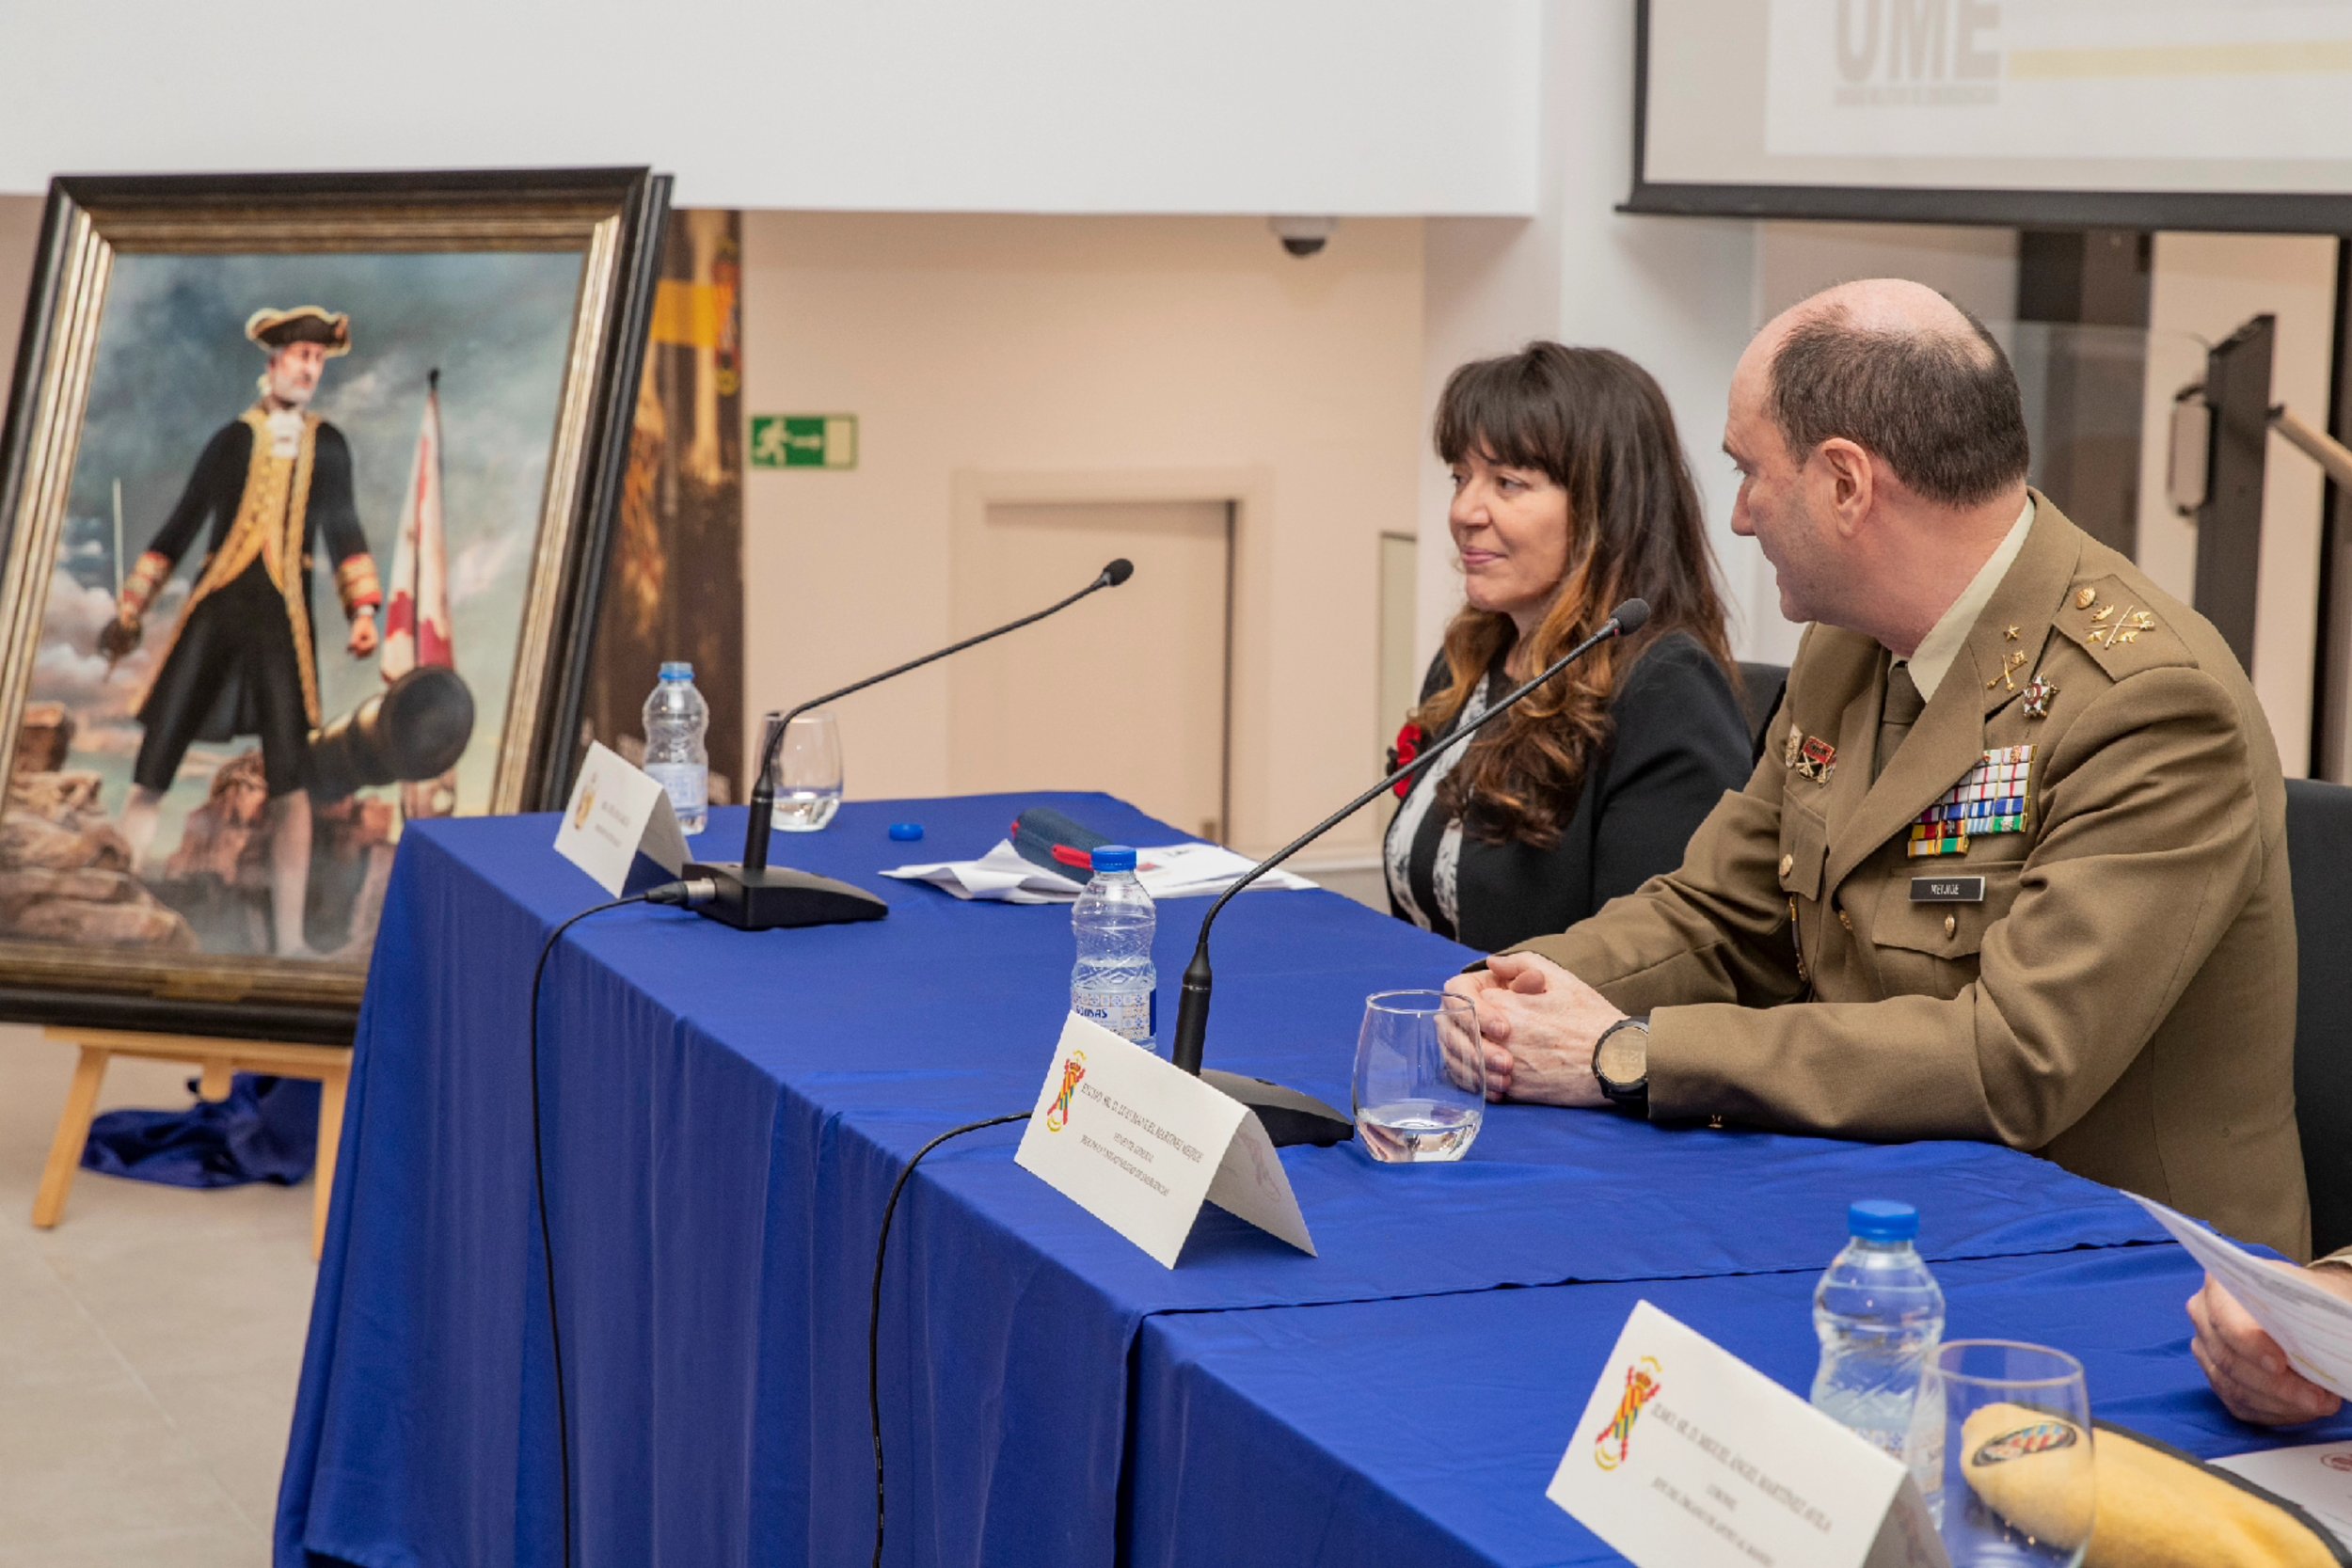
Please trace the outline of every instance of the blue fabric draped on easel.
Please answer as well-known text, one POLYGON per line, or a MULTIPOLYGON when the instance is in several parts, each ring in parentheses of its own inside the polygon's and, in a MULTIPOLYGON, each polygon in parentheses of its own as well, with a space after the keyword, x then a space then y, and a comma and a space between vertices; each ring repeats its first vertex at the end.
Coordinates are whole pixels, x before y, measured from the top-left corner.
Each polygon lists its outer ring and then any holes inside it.
POLYGON ((80 1163, 87 1169, 179 1187, 210 1189, 263 1180, 291 1186, 310 1172, 315 1157, 320 1085, 315 1082, 238 1072, 229 1097, 217 1102, 201 1101, 183 1111, 119 1110, 94 1119, 80 1163))

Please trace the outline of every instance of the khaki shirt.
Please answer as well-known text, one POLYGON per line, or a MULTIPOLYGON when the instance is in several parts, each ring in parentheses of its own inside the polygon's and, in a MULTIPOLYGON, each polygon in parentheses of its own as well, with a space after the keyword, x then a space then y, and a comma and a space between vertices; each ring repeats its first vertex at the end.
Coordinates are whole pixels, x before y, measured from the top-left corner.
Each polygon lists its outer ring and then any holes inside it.
POLYGON ((1563 934, 1525 943, 1579 974, 1626 1011, 1647 1014, 1650 1112, 1868 1139, 1980 1138, 2040 1153, 2089 1178, 2140 1193, 2297 1259, 2309 1256, 2309 1214, 2292 1094, 2296 952, 2278 751, 2247 678, 2217 631, 2039 497, 2026 542, 1918 720, 1875 784, 1871 770, 1889 655, 1869 638, 1816 625, 1805 633, 1763 759, 1741 792, 1726 795, 1691 840, 1683 863, 1563 934), (2030 744, 2023 831, 1971 833, 1963 852, 1912 858, 1912 826, 1993 750, 2030 744), (1983 878, 1980 897, 1918 902, 1915 880, 1983 878))

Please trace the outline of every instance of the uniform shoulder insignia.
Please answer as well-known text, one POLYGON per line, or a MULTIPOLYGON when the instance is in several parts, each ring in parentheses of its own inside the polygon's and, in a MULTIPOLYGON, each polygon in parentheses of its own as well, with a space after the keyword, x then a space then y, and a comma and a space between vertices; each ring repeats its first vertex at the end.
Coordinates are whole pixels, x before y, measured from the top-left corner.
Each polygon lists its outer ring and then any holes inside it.
POLYGON ((2169 611, 2118 577, 2106 576, 2074 584, 2055 621, 2058 630, 2082 647, 2110 676, 2120 679, 2142 670, 2195 664, 2196 659, 2184 640, 2165 623, 2169 611))

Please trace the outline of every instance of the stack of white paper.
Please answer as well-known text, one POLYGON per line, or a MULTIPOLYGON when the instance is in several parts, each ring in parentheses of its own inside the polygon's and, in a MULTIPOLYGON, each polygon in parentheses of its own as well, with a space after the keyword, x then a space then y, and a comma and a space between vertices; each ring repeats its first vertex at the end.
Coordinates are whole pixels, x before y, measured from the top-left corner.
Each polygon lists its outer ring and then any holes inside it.
MULTIPOLYGON (((1083 879, 1073 879, 1046 870, 1017 854, 1009 840, 1002 840, 979 860, 903 865, 881 873, 893 879, 926 882, 961 898, 1028 904, 1073 903, 1083 888, 1083 879)), ((1137 849, 1137 879, 1156 901, 1221 893, 1257 863, 1223 847, 1199 842, 1137 849)), ((1251 889, 1305 889, 1316 884, 1279 867, 1252 884, 1251 889)))

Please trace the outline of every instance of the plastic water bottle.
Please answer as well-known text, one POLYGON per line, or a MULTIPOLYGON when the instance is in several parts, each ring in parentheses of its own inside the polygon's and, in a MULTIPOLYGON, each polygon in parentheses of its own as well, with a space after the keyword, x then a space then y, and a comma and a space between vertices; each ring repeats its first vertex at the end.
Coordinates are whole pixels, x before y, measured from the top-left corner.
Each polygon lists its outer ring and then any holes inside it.
POLYGON ((1152 899, 1136 877, 1136 852, 1131 847, 1103 846, 1091 851, 1092 877, 1073 910, 1073 927, 1076 943, 1076 961, 1072 979, 1072 1010, 1145 1048, 1156 1051, 1156 970, 1152 953, 1157 913, 1152 899))
POLYGON ((708 758, 705 738, 710 718, 707 704, 693 683, 691 663, 673 660, 660 665, 659 683, 643 708, 645 746, 644 770, 664 786, 683 831, 690 835, 703 832, 707 820, 708 758))
POLYGON ((1898 1459, 1904 1458, 1911 1433, 1913 1406, 1922 1373, 1941 1338, 1945 1319, 1944 1294, 1915 1246, 1919 1218, 1913 1205, 1867 1199, 1849 1206, 1850 1241, 1821 1278, 1814 1296, 1814 1319, 1822 1352, 1811 1394, 1811 1403, 1898 1459))

